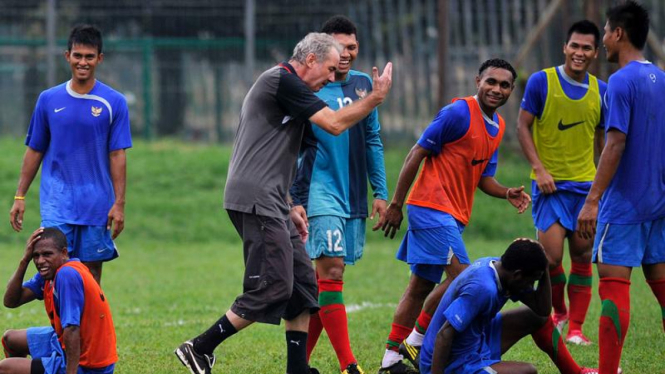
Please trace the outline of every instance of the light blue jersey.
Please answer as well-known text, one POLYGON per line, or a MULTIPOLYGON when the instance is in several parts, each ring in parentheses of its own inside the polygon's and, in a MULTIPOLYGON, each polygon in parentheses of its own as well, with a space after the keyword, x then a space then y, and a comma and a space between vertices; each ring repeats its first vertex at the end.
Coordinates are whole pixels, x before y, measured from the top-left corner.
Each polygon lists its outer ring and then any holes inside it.
POLYGON ((101 226, 106 225, 108 213, 115 199, 110 170, 109 153, 116 150, 128 148, 132 146, 127 105, 124 96, 98 80, 89 94, 79 94, 71 89, 71 80, 42 92, 38 100, 32 117, 25 144, 34 150, 43 153, 40 204, 42 220, 79 225, 90 225, 101 226))
MULTIPOLYGON (((379 135, 380 125, 378 118, 378 112, 375 108, 369 115, 357 124, 338 136, 332 135, 314 125, 306 129, 305 137, 301 151, 296 179, 290 192, 295 205, 303 205, 306 209, 309 217, 328 215, 350 218, 364 218, 368 217, 367 188, 368 177, 376 198, 387 200, 387 192, 383 150, 383 146, 379 135)), ((330 83, 317 93, 318 97, 325 101, 331 109, 337 110, 369 94, 373 88, 370 77, 363 73, 351 70, 345 81, 330 83)))

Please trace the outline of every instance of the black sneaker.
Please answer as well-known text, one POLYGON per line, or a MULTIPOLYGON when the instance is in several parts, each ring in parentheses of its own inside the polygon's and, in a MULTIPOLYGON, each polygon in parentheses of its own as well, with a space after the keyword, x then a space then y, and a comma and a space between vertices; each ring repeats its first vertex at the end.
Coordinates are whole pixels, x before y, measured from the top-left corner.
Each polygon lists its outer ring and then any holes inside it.
POLYGON ((378 374, 419 374, 419 371, 412 368, 405 364, 401 361, 398 362, 390 366, 385 368, 383 367, 379 369, 378 374))
POLYGON ((309 369, 309 373, 312 374, 320 374, 318 370, 316 368, 310 367, 309 369))
POLYGON ((365 374, 365 373, 360 366, 356 363, 352 363, 351 365, 350 363, 342 373, 343 374, 365 374))
POLYGON ((419 357, 421 346, 415 346, 408 344, 405 339, 400 345, 399 348, 399 353, 405 358, 419 371, 419 357))
POLYGON ((190 341, 186 341, 177 348, 174 352, 183 365, 189 369, 192 374, 211 374, 211 370, 215 362, 215 355, 200 354, 196 353, 193 348, 193 343, 190 341))

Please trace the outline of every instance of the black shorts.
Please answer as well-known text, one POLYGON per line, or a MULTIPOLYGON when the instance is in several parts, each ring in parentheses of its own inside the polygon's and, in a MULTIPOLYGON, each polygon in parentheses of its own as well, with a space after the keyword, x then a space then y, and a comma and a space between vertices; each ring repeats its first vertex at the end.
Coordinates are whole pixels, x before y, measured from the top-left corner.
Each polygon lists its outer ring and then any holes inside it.
POLYGON ((231 309, 237 315, 247 320, 278 325, 281 319, 292 320, 306 310, 312 313, 318 312, 318 288, 313 268, 303 242, 291 219, 282 219, 228 210, 229 217, 243 241, 245 269, 243 285, 243 294, 237 297, 231 309))

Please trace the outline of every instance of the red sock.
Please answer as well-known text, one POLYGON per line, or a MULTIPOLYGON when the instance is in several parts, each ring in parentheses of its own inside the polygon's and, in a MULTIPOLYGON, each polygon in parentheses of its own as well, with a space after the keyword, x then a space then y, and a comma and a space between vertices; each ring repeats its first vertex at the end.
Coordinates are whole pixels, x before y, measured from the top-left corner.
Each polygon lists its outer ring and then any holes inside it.
POLYGON ((396 353, 399 349, 399 346, 406 338, 412 330, 412 328, 400 325, 393 323, 392 328, 387 341, 386 342, 386 349, 395 351, 396 353))
POLYGON ((630 314, 630 281, 622 278, 600 278, 599 291, 602 304, 601 309, 601 315, 599 325, 599 374, 616 374, 620 361, 623 343, 628 330, 630 314))
POLYGON ((580 263, 572 262, 567 291, 570 304, 569 321, 569 331, 574 330, 581 330, 588 310, 592 295, 591 289, 592 285, 592 263, 580 263))
POLYGON ((659 304, 661 308, 661 312, 664 331, 665 329, 665 278, 660 280, 647 281, 657 299, 659 304))
POLYGON ((311 315, 310 318, 308 330, 308 334, 306 352, 307 362, 309 362, 312 353, 317 343, 323 329, 323 325, 319 316, 318 312, 311 315))
POLYGON ((326 279, 318 279, 319 291, 319 303, 321 307, 319 314, 322 324, 325 329, 339 361, 341 370, 344 371, 349 364, 357 362, 351 350, 348 332, 348 327, 347 316, 342 295, 343 285, 343 281, 338 281, 326 279))
POLYGON ((4 336, 0 339, 3 347, 4 353, 6 358, 9 358, 14 356, 13 352, 9 349, 5 340, 4 336))
POLYGON ((537 346, 549 356, 562 374, 579 374, 581 368, 574 360, 564 344, 559 331, 555 326, 551 316, 548 320, 539 330, 532 334, 532 337, 537 346))
POLYGON ((564 295, 565 291, 566 279, 565 272, 561 264, 555 268, 549 270, 550 274, 550 278, 552 289, 552 304, 555 314, 564 315, 568 312, 567 311, 564 295))
POLYGON ((425 334, 426 331, 431 321, 432 317, 431 315, 425 312, 423 309, 417 319, 415 326, 416 331, 421 334, 425 334))

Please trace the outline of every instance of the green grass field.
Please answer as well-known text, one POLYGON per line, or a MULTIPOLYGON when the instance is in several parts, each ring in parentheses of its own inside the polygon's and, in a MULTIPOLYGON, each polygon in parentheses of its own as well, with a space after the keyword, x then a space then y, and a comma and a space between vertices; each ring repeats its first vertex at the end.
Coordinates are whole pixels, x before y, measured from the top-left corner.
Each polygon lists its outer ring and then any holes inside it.
MULTIPOLYGON (((186 373, 172 352, 176 346, 207 328, 229 307, 241 289, 243 266, 240 242, 222 207, 222 195, 230 151, 229 147, 192 145, 169 141, 151 143, 138 142, 129 153, 126 229, 116 242, 122 257, 104 267, 103 287, 113 309, 120 358, 116 372, 120 374, 186 373)), ((390 240, 368 230, 368 241, 364 258, 358 265, 348 268, 345 277, 345 301, 352 309, 349 315, 352 346, 361 365, 367 373, 377 372, 395 307, 409 277, 407 266, 393 258, 401 237, 390 240)), ((631 329, 627 337, 622 363, 625 373, 664 373, 665 341, 660 319, 660 309, 638 269, 633 276, 631 329)), ((226 342, 217 350, 218 362, 214 373, 283 373, 285 369, 285 345, 282 327, 255 325, 226 342)), ((500 254, 514 236, 535 236, 529 213, 519 216, 505 201, 488 198, 480 193, 477 198, 471 223, 464 235, 471 258, 500 254)), ((5 219, 0 227, 0 280, 9 278, 23 252, 23 244, 32 230, 39 225, 38 184, 37 180, 27 197, 26 229, 19 234, 13 232, 5 219)), ((0 139, 0 148, 4 156, 0 160, 0 210, 7 220, 24 150, 20 139, 0 139)), ((19 309, 10 310, 0 307, 0 330, 48 324, 41 302, 34 302, 19 309)), ((512 186, 529 183, 527 165, 509 150, 503 150, 497 179, 512 186)), ((529 339, 525 339, 506 355, 504 359, 534 362, 541 373, 557 373, 556 369, 529 339)), ((336 358, 324 335, 310 362, 324 373, 338 373, 336 358)), ((390 147, 385 155, 391 193, 407 149, 390 147)), ((594 295, 585 328, 586 335, 597 342, 597 324, 600 305, 594 281, 594 295)), ((589 347, 569 347, 581 365, 592 366, 597 362, 597 343, 589 347)))

